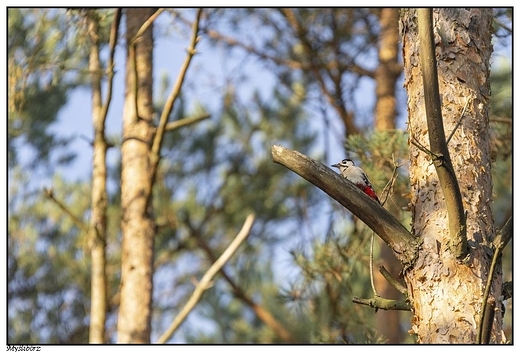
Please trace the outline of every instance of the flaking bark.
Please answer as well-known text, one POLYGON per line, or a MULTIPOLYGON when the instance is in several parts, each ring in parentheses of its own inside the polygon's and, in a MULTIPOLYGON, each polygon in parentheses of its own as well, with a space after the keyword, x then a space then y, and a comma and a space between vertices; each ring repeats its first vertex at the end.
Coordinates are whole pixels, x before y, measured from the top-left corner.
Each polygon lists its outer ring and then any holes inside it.
MULTIPOLYGON (((482 314, 482 297, 489 272, 491 248, 495 233, 491 208, 492 192, 489 134, 488 101, 490 94, 489 71, 490 66, 492 9, 474 9, 447 8, 433 10, 434 38, 437 71, 445 138, 452 136, 448 144, 454 173, 458 181, 464 207, 467 211, 466 225, 469 256, 463 264, 453 254, 453 241, 448 224, 447 200, 443 194, 431 155, 419 149, 417 144, 432 150, 428 137, 428 126, 425 108, 424 84, 421 74, 421 68, 416 9, 402 9, 400 22, 402 38, 405 75, 404 85, 408 94, 408 125, 410 140, 417 142, 410 146, 410 173, 412 221, 412 232, 423 240, 415 266, 404 273, 413 314, 411 331, 415 332, 418 343, 476 343, 478 334, 478 322, 482 314)), ((490 338, 491 343, 504 342, 501 310, 496 308, 490 338)), ((496 300, 496 307, 501 307, 502 281, 501 270, 497 270, 494 274, 493 284, 489 294, 496 300)))

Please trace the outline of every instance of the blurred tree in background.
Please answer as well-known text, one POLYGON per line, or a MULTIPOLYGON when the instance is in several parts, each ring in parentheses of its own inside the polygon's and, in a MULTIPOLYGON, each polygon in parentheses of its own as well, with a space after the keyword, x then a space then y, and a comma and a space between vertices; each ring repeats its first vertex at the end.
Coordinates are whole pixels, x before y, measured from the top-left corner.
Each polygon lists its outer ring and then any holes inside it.
MULTIPOLYGON (((348 155, 364 167, 379 195, 391 177, 395 161, 401 165, 387 203, 396 217, 409 228, 407 163, 408 145, 403 123, 406 103, 400 80, 400 62, 390 65, 381 57, 381 32, 385 25, 383 9, 205 9, 202 14, 197 51, 168 121, 209 114, 211 118, 165 133, 160 154, 161 158, 153 189, 154 243, 151 341, 155 343, 184 305, 202 275, 230 243, 250 212, 257 216, 250 235, 217 276, 187 320, 169 341, 205 343, 351 343, 414 342, 408 333, 410 313, 401 313, 398 335, 388 336, 376 327, 376 321, 385 322, 380 313, 352 303, 352 297, 370 293, 368 269, 370 232, 353 219, 351 214, 314 187, 270 161, 270 146, 277 143, 312 156, 328 165, 348 155), (394 103, 389 104, 394 127, 374 128, 381 110, 381 75, 387 72, 395 82, 394 103)), ((8 343, 85 343, 89 342, 91 266, 87 235, 90 214, 90 167, 74 164, 75 152, 66 143, 79 136, 58 134, 53 129, 60 111, 72 94, 81 94, 92 73, 87 70, 90 42, 75 14, 63 9, 8 9, 8 153, 9 161, 8 242, 8 343), (68 168, 85 168, 85 177, 71 180, 67 175, 68 168), (52 194, 42 192, 42 185, 53 190, 52 194)), ((494 162, 494 211, 496 223, 507 220, 511 207, 511 103, 511 11, 496 9, 496 50, 507 55, 494 63, 491 101, 494 162)), ((106 310, 106 342, 116 342, 121 272, 121 164, 119 152, 123 139, 121 134, 108 135, 116 155, 107 159, 108 195, 106 242, 107 305, 106 310)), ((154 22, 155 47, 170 39, 186 48, 196 10, 167 9, 154 22)), ((155 68, 153 124, 157 125, 175 76, 163 72, 173 67, 155 68)), ((99 31, 103 68, 107 66, 106 51, 114 10, 98 10, 100 21, 99 31)), ((125 53, 122 33, 116 48, 115 77, 122 83, 125 53)), ((511 279, 510 252, 504 253, 504 277, 511 279)), ((169 54, 183 60, 186 52, 170 50, 169 54)), ((506 310, 506 334, 511 323, 509 305, 506 310)), ((120 84, 113 93, 122 97, 125 87, 120 84)), ((381 258, 376 244, 375 261, 381 258)))

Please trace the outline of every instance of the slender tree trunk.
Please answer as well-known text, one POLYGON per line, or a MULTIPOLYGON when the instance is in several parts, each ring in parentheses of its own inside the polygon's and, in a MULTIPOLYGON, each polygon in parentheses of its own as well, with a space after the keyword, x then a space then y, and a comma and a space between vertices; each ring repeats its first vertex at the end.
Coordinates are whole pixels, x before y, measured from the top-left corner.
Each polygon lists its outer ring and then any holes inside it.
POLYGON ((92 109, 94 133, 93 146, 93 161, 92 182, 91 201, 92 205, 89 236, 89 245, 91 252, 91 302, 89 343, 105 343, 105 330, 107 290, 106 263, 107 194, 106 187, 106 160, 107 144, 105 138, 105 117, 102 110, 101 83, 101 67, 99 55, 100 48, 99 43, 99 23, 94 10, 86 15, 89 22, 88 30, 91 40, 91 46, 89 67, 92 77, 92 109))
MULTIPOLYGON (((449 8, 433 11, 435 49, 437 61, 439 88, 442 99, 442 113, 446 138, 454 132, 448 144, 452 162, 460 187, 464 208, 467 212, 467 238, 469 245, 469 258, 464 262, 460 262, 452 255, 445 199, 430 155, 419 149, 417 143, 429 148, 423 85, 431 83, 422 81, 416 10, 402 10, 401 25, 405 74, 405 86, 408 92, 408 128, 411 141, 416 144, 410 146, 410 164, 411 198, 414 234, 422 238, 423 242, 415 266, 405 273, 410 299, 413 309, 412 329, 421 343, 475 343, 477 339, 484 291, 489 272, 491 244, 495 234, 491 209, 492 189, 488 117, 488 101, 490 94, 489 75, 493 10, 484 8, 472 9, 449 8)), ((501 303, 502 270, 496 270, 489 298, 494 299, 496 306, 490 342, 503 342, 501 303)))
POLYGON ((398 62, 398 52, 399 32, 398 28, 399 12, 399 8, 384 8, 380 10, 379 20, 381 29, 380 35, 378 56, 379 58, 379 65, 375 72, 376 89, 375 122, 374 126, 376 130, 384 130, 395 129, 395 120, 397 111, 396 106, 396 82, 402 71, 402 67, 398 62))
POLYGON ((121 297, 118 321, 118 341, 124 343, 149 343, 151 326, 153 281, 153 246, 155 227, 151 205, 152 175, 150 171, 150 152, 153 136, 152 75, 153 29, 151 24, 136 41, 134 37, 155 10, 149 9, 126 9, 127 51, 126 86, 123 125, 121 192, 122 218, 121 226, 122 232, 122 250, 121 297))
MULTIPOLYGON (((379 65, 375 72, 376 90, 375 118, 374 129, 380 131, 395 129, 395 122, 397 113, 396 104, 396 86, 397 80, 402 71, 402 67, 398 64, 399 20, 399 8, 382 8, 379 14, 379 20, 381 29, 379 43, 379 65)), ((404 334, 400 324, 401 318, 401 311, 395 310, 379 310, 377 314, 375 323, 378 333, 386 337, 389 344, 402 343, 404 334)), ((398 277, 402 267, 391 249, 383 241, 377 240, 381 249, 379 257, 381 263, 394 277, 398 277)), ((376 272, 374 278, 376 287, 380 296, 392 299, 401 299, 401 295, 384 277, 376 272)), ((402 211, 389 203, 386 208, 396 217, 402 211)))

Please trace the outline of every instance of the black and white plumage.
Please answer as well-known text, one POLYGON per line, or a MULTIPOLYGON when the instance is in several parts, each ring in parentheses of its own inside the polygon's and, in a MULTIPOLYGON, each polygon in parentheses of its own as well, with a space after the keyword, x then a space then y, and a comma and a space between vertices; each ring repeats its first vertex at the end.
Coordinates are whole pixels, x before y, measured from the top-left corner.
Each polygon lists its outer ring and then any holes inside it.
POLYGON ((365 172, 359 167, 355 166, 354 162, 350 159, 344 159, 340 162, 332 165, 340 170, 340 174, 347 179, 353 183, 366 194, 376 201, 381 204, 365 172))

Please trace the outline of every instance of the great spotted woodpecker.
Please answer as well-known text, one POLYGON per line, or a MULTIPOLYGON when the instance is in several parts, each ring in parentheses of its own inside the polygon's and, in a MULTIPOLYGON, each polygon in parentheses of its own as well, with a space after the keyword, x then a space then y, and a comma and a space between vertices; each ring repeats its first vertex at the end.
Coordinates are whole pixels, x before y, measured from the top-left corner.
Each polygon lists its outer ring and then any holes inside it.
POLYGON ((360 167, 356 166, 352 160, 348 159, 343 159, 340 163, 334 164, 331 166, 338 168, 341 175, 353 183, 366 194, 381 204, 366 174, 360 167))

